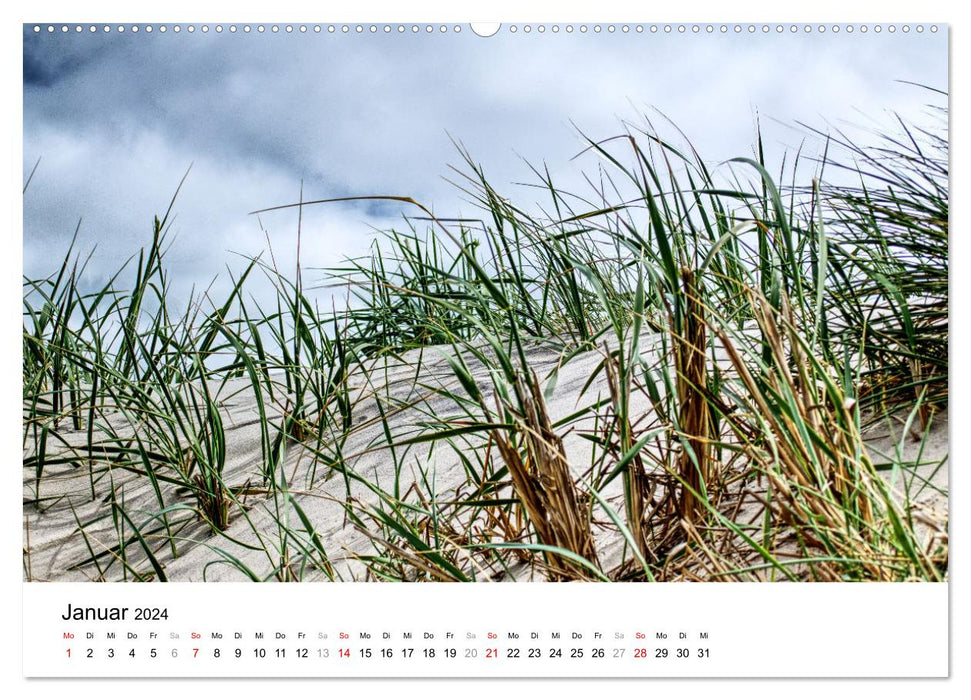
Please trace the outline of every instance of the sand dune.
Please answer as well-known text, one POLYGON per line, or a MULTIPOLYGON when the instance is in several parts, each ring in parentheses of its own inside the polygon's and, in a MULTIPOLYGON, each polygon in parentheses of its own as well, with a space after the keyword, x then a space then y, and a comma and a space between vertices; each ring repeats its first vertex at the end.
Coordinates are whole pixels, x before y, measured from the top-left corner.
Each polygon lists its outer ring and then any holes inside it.
MULTIPOLYGON (((76 432, 60 427, 61 444, 47 442, 49 454, 77 454, 79 463, 48 466, 39 482, 33 469, 24 469, 25 577, 31 580, 87 580, 101 577, 91 558, 98 555, 110 578, 131 577, 120 565, 107 566, 118 554, 105 554, 128 536, 125 555, 150 570, 139 544, 131 539, 131 529, 113 519, 110 499, 113 492, 143 532, 159 528, 162 521, 153 517, 165 508, 174 545, 158 546, 156 555, 170 581, 217 581, 246 579, 245 573, 232 560, 265 577, 280 565, 285 527, 306 532, 283 498, 266 490, 262 474, 261 422, 252 386, 247 378, 236 378, 222 386, 218 400, 226 436, 225 483, 237 490, 240 505, 231 507, 229 528, 217 534, 194 514, 195 499, 188 489, 167 483, 155 483, 144 474, 111 466, 110 460, 99 460, 89 469, 86 428, 76 432)), ((387 431, 398 441, 418 434, 435 421, 458 421, 463 417, 451 394, 465 395, 446 357, 453 350, 433 347, 362 363, 351 376, 352 426, 342 441, 341 454, 348 468, 378 489, 399 494, 415 487, 427 498, 446 502, 472 492, 458 452, 484 446, 484 438, 474 437, 447 447, 441 442, 398 447, 398 472, 389 456, 387 431)), ((341 435, 322 436, 318 450, 287 439, 281 474, 290 494, 310 520, 333 566, 333 572, 301 568, 300 579, 366 579, 368 569, 359 557, 377 554, 373 541, 348 518, 348 502, 358 514, 380 501, 373 488, 334 471, 321 457, 341 435)), ((903 427, 893 422, 872 427, 866 436, 877 464, 901 446, 904 458, 924 463, 913 472, 885 472, 896 490, 915 494, 925 531, 939 529, 947 517, 947 423, 944 415, 936 417, 928 438, 922 442, 900 435, 903 427), (913 488, 925 478, 928 485, 913 488)), ((547 406, 552 422, 563 420, 609 395, 598 367, 604 354, 594 351, 582 353, 560 367, 561 355, 552 348, 536 345, 528 349, 528 366, 542 379, 557 373, 547 406)), ((595 430, 595 418, 590 414, 569 421, 559 429, 575 480, 588 482, 595 449, 589 437, 595 430)), ((593 528, 605 569, 621 563, 623 539, 602 514, 593 528)), ((476 578, 530 580, 543 576, 524 563, 510 570, 478 570, 476 578)), ((657 422, 648 399, 642 392, 632 396, 632 414, 641 416, 634 428, 642 433, 657 422)), ((274 401, 264 395, 272 435, 279 431, 284 411, 279 394, 274 401)), ((115 433, 137 437, 140 429, 119 412, 110 417, 115 433)), ((483 393, 492 390, 487 369, 467 358, 483 393)), ((619 513, 623 511, 619 479, 602 494, 619 513)), ((641 345, 649 349, 657 338, 645 333, 641 345)))

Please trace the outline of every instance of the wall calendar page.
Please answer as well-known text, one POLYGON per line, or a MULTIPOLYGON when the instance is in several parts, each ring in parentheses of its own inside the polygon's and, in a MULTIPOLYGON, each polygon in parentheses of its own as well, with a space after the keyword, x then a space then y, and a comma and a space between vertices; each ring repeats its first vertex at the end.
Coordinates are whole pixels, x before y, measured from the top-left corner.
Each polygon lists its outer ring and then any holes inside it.
POLYGON ((40 11, 19 26, 22 73, 22 674, 34 688, 48 678, 475 678, 947 678, 950 673, 949 172, 950 160, 949 24, 934 21, 688 22, 614 21, 413 21, 327 21, 325 8, 307 8, 301 21, 247 21, 227 10, 207 21, 64 21, 40 11))

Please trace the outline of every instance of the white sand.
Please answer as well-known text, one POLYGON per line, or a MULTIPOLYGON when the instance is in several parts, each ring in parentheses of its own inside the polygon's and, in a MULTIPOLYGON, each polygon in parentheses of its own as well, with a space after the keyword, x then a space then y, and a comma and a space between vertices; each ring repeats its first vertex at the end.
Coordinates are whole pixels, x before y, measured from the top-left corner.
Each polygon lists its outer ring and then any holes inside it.
MULTIPOLYGON (((216 548, 231 555, 263 577, 279 565, 280 518, 299 531, 302 527, 294 512, 284 506, 277 512, 273 500, 261 495, 261 444, 259 418, 249 381, 237 378, 219 395, 228 449, 224 480, 234 488, 249 484, 254 491, 245 497, 246 517, 234 506, 229 529, 216 536, 188 510, 170 510, 170 522, 183 522, 176 533, 178 557, 167 546, 156 553, 170 581, 217 581, 246 579, 216 548)), ((92 500, 88 467, 47 467, 37 494, 33 470, 24 469, 25 577, 31 580, 87 580, 99 577, 96 567, 79 563, 119 543, 107 498, 110 480, 133 520, 147 531, 161 523, 147 520, 161 508, 148 478, 117 468, 100 474, 92 500), (39 497, 44 508, 33 504, 39 497)), ((419 351, 409 352, 402 361, 378 360, 354 373, 353 430, 343 446, 344 461, 358 474, 389 492, 395 487, 394 467, 386 448, 383 428, 373 396, 388 394, 405 408, 397 409, 386 401, 391 432, 398 437, 436 417, 460 417, 455 401, 431 391, 439 386, 464 395, 440 349, 428 348, 422 352, 421 383, 413 382, 419 351)), ((306 448, 290 442, 282 470, 293 495, 315 527, 340 580, 358 580, 366 577, 366 566, 355 557, 375 553, 371 540, 348 523, 344 502, 346 495, 344 477, 312 459, 306 448)), ((404 456, 399 482, 402 494, 417 481, 423 493, 431 491, 444 501, 467 489, 465 473, 455 452, 441 444, 429 455, 429 444, 418 444, 398 453, 404 456), (424 468, 431 483, 425 486, 418 473, 424 468)), ((931 523, 947 523, 947 421, 943 414, 934 419, 917 474, 930 482, 926 487, 910 491, 931 523)), ((557 384, 547 404, 554 422, 608 395, 602 375, 581 397, 581 390, 603 357, 592 351, 575 358, 559 372, 557 384)), ((589 418, 575 422, 561 435, 574 475, 581 479, 591 463, 592 444, 580 434, 594 428, 589 418)), ((890 425, 875 428, 867 435, 877 463, 898 442, 912 459, 920 443, 908 437, 900 441, 900 426, 890 425)), ((622 543, 612 527, 600 530, 601 564, 617 563, 622 543)), ((532 347, 527 360, 542 380, 555 366, 559 357, 551 350, 532 347)), ((632 399, 633 413, 643 418, 635 427, 639 433, 650 428, 653 418, 647 398, 637 391, 632 399)), ((195 498, 164 483, 161 488, 164 505, 195 508, 195 498)), ((138 542, 129 542, 127 553, 141 571, 151 571, 138 542)), ((378 497, 359 484, 350 483, 351 496, 363 503, 374 503, 378 497)), ((73 433, 62 423, 60 432, 75 446, 85 445, 87 432, 73 433)), ((623 512, 618 478, 605 495, 619 512, 623 512)), ((492 397, 490 380, 480 367, 475 376, 487 397, 492 397)), ((517 581, 540 576, 525 566, 512 572, 517 581)), ((324 573, 313 569, 300 572, 304 580, 325 579, 324 573)), ((897 488, 913 476, 886 472, 897 488)), ((271 423, 281 424, 281 406, 269 406, 271 423)), ((122 566, 113 565, 107 578, 123 578, 122 566)), ((479 579, 502 578, 502 572, 482 571, 479 579)), ((49 443, 49 454, 66 449, 49 443)))

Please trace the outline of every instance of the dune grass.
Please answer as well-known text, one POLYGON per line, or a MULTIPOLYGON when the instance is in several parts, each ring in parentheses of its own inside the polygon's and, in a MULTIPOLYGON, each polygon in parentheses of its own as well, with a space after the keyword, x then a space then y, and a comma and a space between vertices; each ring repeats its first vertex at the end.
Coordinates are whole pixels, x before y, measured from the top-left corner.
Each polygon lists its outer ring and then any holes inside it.
MULTIPOLYGON (((307 289, 301 256, 292 275, 278 269, 272 254, 248 261, 218 304, 205 291, 174 308, 165 261, 169 214, 155 220, 150 245, 99 288, 90 287, 75 239, 53 275, 24 281, 23 375, 25 502, 25 578, 34 579, 30 537, 49 513, 69 510, 81 554, 69 566, 78 575, 98 580, 168 580, 168 568, 191 551, 209 553, 192 578, 204 579, 219 568, 251 580, 345 579, 465 581, 527 579, 572 580, 942 580, 948 578, 947 521, 928 517, 916 499, 929 482, 903 448, 875 460, 865 435, 871 425, 904 423, 909 440, 924 440, 947 405, 947 135, 903 124, 871 146, 834 134, 807 187, 778 185, 797 163, 773 177, 757 143, 756 156, 712 167, 698 153, 636 127, 586 147, 600 167, 587 197, 559 190, 545 169, 533 171, 546 205, 520 207, 499 194, 467 151, 455 183, 481 209, 482 219, 443 219, 408 197, 367 197, 401 203, 410 226, 377 235, 368 254, 321 273, 342 304, 321 309, 319 289, 307 289), (227 467, 228 425, 244 403, 259 435, 258 457, 241 469, 227 467), (585 368, 575 404, 566 414, 551 412, 563 377, 585 368), (359 534, 350 551, 317 515, 325 505, 340 510, 339 530, 359 534), (271 298, 246 293, 257 274, 271 281, 271 298), (389 466, 384 477, 360 466, 365 456, 389 466), (453 481, 446 491, 437 486, 444 469, 453 481)), ((305 201, 301 193, 296 212, 345 200, 305 201)))

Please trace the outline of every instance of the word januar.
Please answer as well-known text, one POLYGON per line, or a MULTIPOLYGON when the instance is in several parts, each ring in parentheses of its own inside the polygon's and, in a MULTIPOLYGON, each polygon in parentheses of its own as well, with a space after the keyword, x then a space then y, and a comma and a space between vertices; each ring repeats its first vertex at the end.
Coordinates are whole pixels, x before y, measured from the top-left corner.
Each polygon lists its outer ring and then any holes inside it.
MULTIPOLYGON (((68 603, 67 611, 60 617, 64 620, 87 621, 115 621, 126 620, 131 609, 127 607, 78 607, 68 603)), ((168 620, 167 608, 134 608, 134 620, 168 620)))

